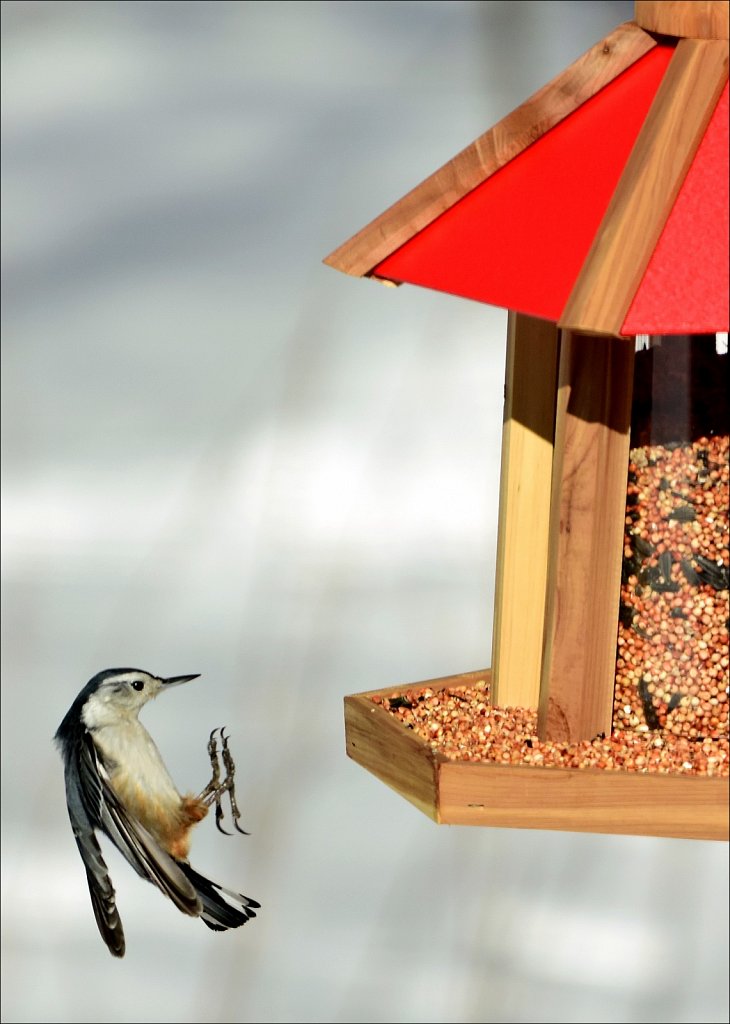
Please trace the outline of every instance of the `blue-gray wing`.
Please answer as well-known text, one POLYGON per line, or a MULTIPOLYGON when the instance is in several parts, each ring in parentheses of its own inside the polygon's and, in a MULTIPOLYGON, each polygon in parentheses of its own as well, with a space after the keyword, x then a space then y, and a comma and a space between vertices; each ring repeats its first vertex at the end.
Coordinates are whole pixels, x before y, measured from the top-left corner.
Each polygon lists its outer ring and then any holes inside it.
POLYGON ((79 777, 67 768, 66 775, 67 805, 74 836, 85 867, 92 906, 100 933, 113 956, 124 957, 125 941, 122 924, 116 907, 115 892, 95 834, 94 827, 85 807, 89 797, 94 798, 94 794, 84 793, 81 788, 79 777))
POLYGON ((174 859, 164 850, 134 816, 128 813, 111 787, 107 771, 90 733, 84 730, 73 772, 67 762, 66 781, 68 809, 76 841, 86 868, 93 907, 101 934, 113 955, 122 956, 124 952, 124 938, 114 899, 114 891, 94 830, 99 829, 104 832, 140 876, 155 885, 183 912, 192 916, 199 916, 203 908, 195 889, 174 859))

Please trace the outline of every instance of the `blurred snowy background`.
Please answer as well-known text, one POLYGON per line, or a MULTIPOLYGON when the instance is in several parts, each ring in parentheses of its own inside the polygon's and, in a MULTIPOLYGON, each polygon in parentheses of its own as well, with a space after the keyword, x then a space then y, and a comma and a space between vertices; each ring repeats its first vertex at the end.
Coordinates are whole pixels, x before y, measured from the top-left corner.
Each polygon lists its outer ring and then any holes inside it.
POLYGON ((3 10, 3 1022, 371 1022, 726 1021, 727 847, 719 843, 438 827, 345 757, 342 712, 345 693, 486 667, 490 657, 506 313, 418 288, 388 289, 325 269, 321 258, 632 14, 630 2, 71 2, 5 2, 3 10), (50 739, 76 692, 95 671, 119 664, 203 678, 150 706, 143 715, 181 788, 200 789, 207 779, 206 739, 212 727, 227 724, 238 763, 245 837, 223 838, 210 819, 198 829, 191 859, 200 870, 261 900, 260 918, 238 932, 219 935, 181 915, 107 848, 129 946, 125 961, 112 960, 98 936, 66 813, 61 765, 50 739))

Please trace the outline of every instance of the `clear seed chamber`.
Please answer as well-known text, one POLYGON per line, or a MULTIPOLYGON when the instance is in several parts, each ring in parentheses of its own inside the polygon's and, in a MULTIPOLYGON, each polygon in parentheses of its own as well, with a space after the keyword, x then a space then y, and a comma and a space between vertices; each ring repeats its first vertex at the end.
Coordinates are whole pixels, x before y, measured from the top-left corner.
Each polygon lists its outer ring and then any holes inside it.
POLYGON ((613 729, 653 733, 657 749, 670 740, 685 750, 687 763, 711 775, 726 762, 728 735, 728 563, 729 442, 728 361, 726 336, 710 335, 649 337, 638 339, 635 366, 614 700, 613 729))

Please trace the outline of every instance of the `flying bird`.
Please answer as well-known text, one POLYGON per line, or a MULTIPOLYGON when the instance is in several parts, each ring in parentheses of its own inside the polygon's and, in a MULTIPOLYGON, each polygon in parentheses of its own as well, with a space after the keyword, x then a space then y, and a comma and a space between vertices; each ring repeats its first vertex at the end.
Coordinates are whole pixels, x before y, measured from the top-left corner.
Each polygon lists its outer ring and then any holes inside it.
POLYGON ((99 931, 113 956, 124 957, 125 940, 111 879, 95 832, 100 831, 110 839, 140 876, 159 888, 181 912, 199 918, 212 930, 221 931, 239 927, 255 916, 259 902, 225 888, 198 873, 188 861, 192 828, 206 816, 211 804, 215 804, 216 824, 223 833, 222 797, 227 793, 234 826, 241 833, 234 786, 235 766, 223 728, 213 730, 207 745, 213 775, 200 795, 180 795, 151 736, 137 718, 143 706, 166 689, 198 678, 198 674, 161 678, 136 668, 107 669, 94 676, 78 694, 54 736, 64 759, 67 806, 72 828, 86 871, 92 905, 99 931), (221 779, 218 743, 225 776, 221 779))

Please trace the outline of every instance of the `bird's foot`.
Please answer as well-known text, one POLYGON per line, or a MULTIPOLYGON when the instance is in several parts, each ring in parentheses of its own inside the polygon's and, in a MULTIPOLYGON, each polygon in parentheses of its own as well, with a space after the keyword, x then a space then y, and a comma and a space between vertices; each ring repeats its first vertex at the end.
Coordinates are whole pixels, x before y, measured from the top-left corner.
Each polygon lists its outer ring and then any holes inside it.
POLYGON ((235 764, 228 745, 228 738, 225 734, 223 727, 212 730, 207 748, 211 763, 212 775, 211 780, 199 796, 208 808, 213 802, 215 806, 216 827, 224 834, 231 835, 222 826, 224 815, 222 804, 222 798, 227 792, 235 830, 242 834, 249 834, 239 826, 240 812, 237 805, 235 794, 235 764), (221 744, 220 758, 222 762, 225 775, 222 781, 219 759, 218 744, 216 734, 218 732, 221 744))

